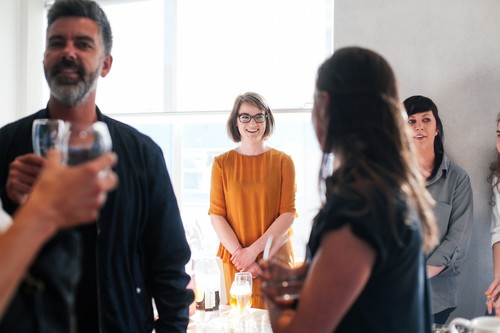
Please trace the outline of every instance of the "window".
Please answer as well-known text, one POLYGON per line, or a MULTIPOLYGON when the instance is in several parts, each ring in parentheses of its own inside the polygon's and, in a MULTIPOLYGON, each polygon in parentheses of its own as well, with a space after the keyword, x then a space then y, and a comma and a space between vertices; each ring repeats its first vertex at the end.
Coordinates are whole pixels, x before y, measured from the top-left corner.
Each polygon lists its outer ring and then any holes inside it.
POLYGON ((243 0, 178 0, 102 1, 103 6, 111 22, 115 37, 113 69, 105 80, 100 82, 99 104, 110 113, 126 113, 198 111, 217 111, 230 109, 235 96, 246 91, 256 91, 262 94, 274 109, 308 109, 311 105, 316 71, 319 65, 333 50, 333 0, 254 0, 250 2, 243 0))
POLYGON ((106 78, 99 81, 97 103, 103 112, 135 127, 152 138, 162 148, 179 203, 189 242, 195 256, 201 251, 215 253, 218 243, 208 215, 211 168, 214 156, 235 147, 234 143, 227 138, 225 124, 236 96, 247 91, 256 91, 266 97, 275 115, 276 129, 268 144, 292 156, 295 164, 297 185, 296 202, 298 217, 294 223, 297 259, 302 259, 312 220, 320 204, 317 186, 317 178, 321 156, 310 121, 310 112, 317 66, 333 52, 333 0, 255 0, 251 2, 240 0, 100 0, 108 16, 114 33, 113 68, 106 78))

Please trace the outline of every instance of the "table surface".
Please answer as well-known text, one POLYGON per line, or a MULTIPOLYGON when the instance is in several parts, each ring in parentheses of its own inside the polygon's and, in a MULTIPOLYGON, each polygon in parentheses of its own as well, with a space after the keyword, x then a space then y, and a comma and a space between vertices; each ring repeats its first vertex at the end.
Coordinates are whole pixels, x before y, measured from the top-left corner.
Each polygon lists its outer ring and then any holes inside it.
POLYGON ((246 333, 272 333, 267 310, 250 308, 248 314, 242 315, 227 306, 222 306, 219 311, 212 312, 198 311, 191 317, 187 332, 190 333, 246 333))

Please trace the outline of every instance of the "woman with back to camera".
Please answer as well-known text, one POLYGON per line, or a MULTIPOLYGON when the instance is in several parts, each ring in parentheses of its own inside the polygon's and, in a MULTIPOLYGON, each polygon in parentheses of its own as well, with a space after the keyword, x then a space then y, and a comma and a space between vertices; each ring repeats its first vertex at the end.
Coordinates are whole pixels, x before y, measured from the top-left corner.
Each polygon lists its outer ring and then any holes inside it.
MULTIPOLYGON (((264 98, 256 93, 248 92, 237 97, 227 123, 228 136, 240 145, 236 148, 214 158, 212 173, 209 212, 212 224, 221 243, 217 255, 222 259, 227 290, 229 291, 236 272, 243 271, 250 272, 255 277, 259 268, 256 262, 262 255, 267 238, 272 235, 274 239, 284 239, 292 224, 295 216, 295 170, 293 161, 289 155, 267 146, 265 142, 273 132, 275 123, 273 114, 264 98)), ((253 279, 252 307, 265 308, 260 292, 260 281, 253 279)), ((273 252, 288 258, 289 263, 294 260, 290 242, 285 242, 281 248, 274 248, 273 252)))
POLYGON ((490 182, 492 189, 492 194, 490 204, 492 206, 491 225, 491 243, 493 255, 493 280, 485 293, 487 300, 487 313, 500 316, 500 303, 499 299, 500 289, 500 114, 497 115, 496 140, 496 151, 497 149, 495 160, 490 167, 490 175, 488 179, 490 182))
POLYGON ((350 332, 394 332, 419 333, 431 331, 431 314, 425 267, 425 251, 429 251, 437 242, 437 231, 431 207, 432 199, 426 190, 411 152, 412 146, 407 134, 401 106, 398 97, 395 77, 389 64, 379 55, 369 50, 356 47, 346 47, 338 50, 320 66, 317 77, 312 119, 319 144, 323 152, 323 161, 320 173, 320 183, 326 197, 321 209, 315 218, 308 245, 308 267, 299 301, 288 308, 282 301, 285 285, 278 277, 286 271, 291 275, 296 273, 272 259, 261 263, 264 294, 274 332, 350 332), (329 156, 334 153, 333 172, 330 176, 324 174, 332 168, 329 156))
POLYGON ((444 138, 443 126, 439 116, 437 107, 431 99, 423 96, 418 95, 407 98, 404 103, 408 116, 408 123, 416 150, 421 174, 426 181, 426 186, 435 201, 434 211, 440 234, 440 243, 430 254, 427 260, 427 271, 431 284, 434 319, 435 324, 444 325, 451 313, 457 307, 457 277, 460 272, 460 265, 465 260, 468 250, 472 230, 473 214, 473 195, 469 177, 467 172, 452 162, 444 152, 443 142, 444 138))

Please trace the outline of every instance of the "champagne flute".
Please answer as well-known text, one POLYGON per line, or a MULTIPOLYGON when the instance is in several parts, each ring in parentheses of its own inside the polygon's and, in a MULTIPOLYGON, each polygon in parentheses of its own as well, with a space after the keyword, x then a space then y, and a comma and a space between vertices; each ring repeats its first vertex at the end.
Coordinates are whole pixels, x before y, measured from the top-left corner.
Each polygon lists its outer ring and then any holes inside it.
POLYGON ((249 272, 238 272, 234 274, 236 275, 235 276, 234 280, 237 281, 248 281, 251 287, 252 287, 252 283, 253 279, 252 274, 249 272))
POLYGON ((34 153, 42 157, 46 157, 48 150, 54 148, 61 149, 62 139, 65 133, 66 125, 64 121, 59 119, 34 119, 32 127, 32 141, 34 153))
MULTIPOLYGON (((235 275, 234 282, 238 282, 235 284, 238 285, 240 281, 241 282, 248 283, 250 287, 250 297, 252 292, 253 279, 252 274, 249 272, 237 272, 235 275)), ((238 308, 238 304, 237 300, 236 293, 232 293, 230 290, 230 304, 233 309, 234 309, 238 308)), ((251 307, 251 296, 250 299, 247 305, 247 309, 251 307)))
POLYGON ((91 124, 71 123, 63 139, 63 153, 64 159, 67 165, 76 165, 96 158, 112 150, 112 140, 107 125, 103 122, 98 122, 100 121, 91 124))
POLYGON ((250 306, 252 292, 251 285, 249 281, 240 279, 241 280, 234 280, 232 284, 230 289, 230 293, 232 298, 234 297, 236 301, 236 307, 242 315, 247 313, 250 306))

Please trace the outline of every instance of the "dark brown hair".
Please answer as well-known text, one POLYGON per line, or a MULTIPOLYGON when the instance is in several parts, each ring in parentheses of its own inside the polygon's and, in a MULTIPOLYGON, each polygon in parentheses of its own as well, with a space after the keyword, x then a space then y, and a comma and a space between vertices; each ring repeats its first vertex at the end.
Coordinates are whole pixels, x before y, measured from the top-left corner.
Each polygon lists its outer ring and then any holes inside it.
MULTIPOLYGON (((372 196, 373 191, 384 193, 390 198, 393 186, 397 186, 402 191, 407 201, 417 210, 422 226, 424 250, 429 251, 438 243, 437 229, 431 207, 433 200, 425 188, 418 166, 398 96, 395 76, 389 64, 378 54, 370 50, 357 47, 346 47, 338 50, 319 67, 315 89, 319 92, 326 92, 329 96, 327 134, 324 145, 323 161, 320 173, 320 180, 329 168, 330 154, 334 152, 335 158, 340 158, 341 163, 331 176, 323 179, 326 196, 330 193, 342 194, 345 189, 349 193, 356 193, 364 198, 368 208, 376 205, 372 196)), ((389 198, 387 208, 392 219, 388 223, 394 237, 399 240, 396 234, 394 203, 389 198)))
POLYGON ((47 13, 47 30, 58 18, 65 17, 84 17, 93 20, 99 26, 104 45, 106 55, 109 55, 111 52, 113 41, 111 26, 105 13, 99 5, 95 1, 87 0, 56 0, 47 13))
POLYGON ((273 114, 266 101, 260 94, 253 92, 247 92, 243 94, 238 96, 235 101, 227 122, 227 130, 229 138, 235 142, 241 142, 241 137, 237 125, 237 119, 240 107, 244 103, 249 103, 254 105, 266 114, 266 128, 263 135, 264 140, 270 137, 274 130, 275 122, 273 114))

